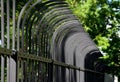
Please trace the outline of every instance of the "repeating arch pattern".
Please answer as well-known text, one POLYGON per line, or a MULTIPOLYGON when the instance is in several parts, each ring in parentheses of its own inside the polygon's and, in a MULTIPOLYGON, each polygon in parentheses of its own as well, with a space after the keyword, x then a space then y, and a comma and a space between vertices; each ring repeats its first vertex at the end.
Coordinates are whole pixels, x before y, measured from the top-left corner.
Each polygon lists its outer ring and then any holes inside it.
MULTIPOLYGON (((19 49, 26 53, 33 54, 44 57, 51 58, 55 60, 63 62, 69 64, 77 66, 83 68, 87 68, 93 70, 94 70, 94 62, 97 61, 98 57, 102 56, 95 44, 91 39, 87 33, 85 32, 77 18, 74 16, 72 12, 68 6, 68 4, 62 1, 41 1, 37 2, 32 5, 30 3, 32 2, 30 1, 29 1, 21 12, 18 22, 18 27, 19 35, 18 42, 20 38, 20 44, 19 49), (31 5, 29 8, 26 7, 30 5, 31 5)), ((93 75, 87 72, 85 74, 84 72, 80 72, 80 73, 74 70, 70 70, 66 68, 53 66, 55 67, 52 67, 55 69, 53 75, 53 81, 56 82, 96 82, 96 80, 93 81, 93 79, 98 78, 100 77, 89 77, 89 76, 93 75), (86 78, 89 78, 87 81, 86 78), (92 80, 92 81, 90 80, 91 78, 92 80), (80 80, 79 78, 80 75, 80 80)), ((103 77, 102 75, 99 81, 102 82, 103 82, 103 77)))

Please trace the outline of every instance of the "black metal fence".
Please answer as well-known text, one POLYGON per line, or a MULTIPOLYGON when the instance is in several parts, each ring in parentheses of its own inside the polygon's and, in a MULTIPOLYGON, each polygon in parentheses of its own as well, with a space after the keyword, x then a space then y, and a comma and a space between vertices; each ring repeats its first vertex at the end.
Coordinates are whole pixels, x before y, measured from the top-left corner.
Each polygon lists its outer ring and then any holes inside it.
MULTIPOLYGON (((28 54, 20 52, 16 52, 18 51, 8 49, 0 48, 0 55, 4 57, 4 66, 1 65, 1 68, 7 68, 8 64, 7 59, 9 58, 14 59, 12 60, 16 62, 16 70, 12 71, 10 75, 12 75, 14 72, 16 75, 17 76, 12 76, 11 80, 13 81, 14 80, 16 82, 53 82, 53 74, 54 66, 61 67, 68 69, 69 71, 73 69, 80 73, 80 71, 85 72, 85 71, 97 74, 104 75, 104 73, 98 72, 93 70, 87 69, 82 69, 79 67, 74 66, 70 64, 62 63, 64 62, 54 61, 53 59, 49 59, 44 57, 36 56, 32 54, 28 54)), ((6 82, 7 79, 8 81, 7 77, 7 73, 8 75, 7 71, 9 70, 4 69, 4 74, 1 75, 1 77, 5 77, 3 79, 4 81, 3 82, 6 82)), ((12 66, 11 68, 13 68, 12 66)), ((1 81, 2 82, 2 79, 1 81)), ((9 81, 10 82, 10 79, 9 81)))
MULTIPOLYGON (((97 61, 98 57, 102 56, 101 54, 94 43, 89 37, 80 24, 78 20, 72 13, 67 3, 62 1, 31 0, 27 1, 27 0, 22 1, 16 0, 0 0, 1 7, 0 8, 1 12, 0 16, 1 20, 0 19, 1 24, 0 33, 1 33, 0 42, 1 47, 0 50, 0 57, 1 55, 0 62, 1 73, 0 76, 0 82, 103 82, 104 78, 104 74, 101 70, 95 69, 94 65, 93 64, 97 61), (90 76, 93 75, 93 77, 90 76)), ((98 67, 99 69, 99 65, 97 65, 98 67)))

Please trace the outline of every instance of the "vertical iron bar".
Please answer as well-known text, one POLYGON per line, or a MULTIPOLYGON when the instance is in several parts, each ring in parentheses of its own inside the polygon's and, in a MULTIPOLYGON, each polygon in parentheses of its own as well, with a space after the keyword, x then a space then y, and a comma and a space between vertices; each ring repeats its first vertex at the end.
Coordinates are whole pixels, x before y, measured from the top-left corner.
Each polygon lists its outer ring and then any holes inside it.
POLYGON ((32 63, 31 68, 31 82, 35 82, 35 75, 34 71, 35 73, 34 64, 34 60, 31 60, 31 65, 32 63))
POLYGON ((18 62, 16 68, 17 66, 17 69, 16 76, 17 74, 16 78, 16 82, 19 82, 19 72, 20 64, 20 60, 18 58, 17 61, 18 62))
POLYGON ((41 82, 40 77, 41 65, 39 61, 38 62, 38 82, 41 82))
MULTIPOLYGON (((1 46, 4 47, 4 0, 1 0, 1 46)), ((4 82, 4 58, 1 54, 1 82, 4 82)))
POLYGON ((1 82, 4 82, 4 58, 5 57, 1 56, 1 67, 2 65, 1 70, 1 82))
POLYGON ((5 71, 6 65, 6 58, 3 53, 4 59, 4 81, 6 81, 6 69, 5 71))
POLYGON ((80 82, 80 69, 79 71, 79 82, 80 82))
POLYGON ((43 34, 43 44, 44 48, 43 46, 44 50, 44 57, 46 57, 45 50, 45 46, 46 48, 45 43, 45 34, 43 34))
MULTIPOLYGON (((10 81, 8 82, 16 82, 16 62, 14 58, 12 57, 10 57, 10 81)), ((12 11, 13 15, 13 23, 12 34, 13 32, 12 37, 12 48, 14 51, 15 47, 15 0, 13 0, 13 13, 12 11)), ((14 55, 15 55, 15 54, 14 53, 14 55)))
POLYGON ((7 57, 7 82, 9 82, 10 78, 10 59, 11 58, 7 57))
POLYGON ((36 70, 37 63, 36 65, 37 61, 34 61, 33 66, 34 66, 32 70, 34 70, 33 75, 34 73, 34 77, 33 78, 35 79, 34 82, 37 82, 37 68, 36 70))
POLYGON ((1 0, 1 46, 4 47, 4 0, 1 0))
POLYGON ((18 51, 20 46, 18 45, 20 45, 20 41, 18 40, 20 40, 20 36, 19 31, 20 31, 19 26, 19 24, 17 24, 17 49, 18 51))
POLYGON ((27 60, 23 61, 23 82, 26 82, 26 75, 27 77, 26 72, 26 61, 27 60))
MULTIPOLYGON (((10 49, 10 7, 9 2, 10 4, 9 0, 7 0, 7 49, 10 49)), ((10 61, 8 56, 7 58, 7 82, 9 82, 10 78, 10 74, 9 76, 10 72, 10 69, 9 71, 10 67, 10 62, 9 64, 10 61)))
POLYGON ((10 82, 16 82, 16 64, 15 60, 11 57, 10 58, 10 82))
POLYGON ((32 70, 32 60, 28 60, 27 63, 28 61, 28 71, 30 71, 26 74, 28 74, 28 82, 31 82, 32 78, 31 76, 33 75, 31 75, 32 71, 31 68, 32 70))
POLYGON ((12 33, 13 31, 12 40, 12 49, 15 49, 15 12, 16 6, 15 7, 16 3, 16 2, 17 1, 13 0, 13 26, 12 33))
POLYGON ((71 82, 71 69, 69 67, 69 82, 71 82))
POLYGON ((35 67, 36 73, 35 71, 36 75, 36 81, 34 82, 38 82, 38 70, 39 72, 38 67, 39 69, 38 60, 37 62, 36 60, 35 67))
POLYGON ((28 69, 27 71, 28 67, 28 63, 29 64, 27 59, 22 63, 24 63, 23 70, 24 79, 23 82, 28 82, 28 69))
POLYGON ((23 82, 24 78, 24 60, 21 60, 21 81, 19 82, 23 82))
POLYGON ((7 0, 7 49, 10 49, 10 11, 9 0, 7 0))
POLYGON ((36 52, 35 50, 36 53, 34 54, 38 55, 38 49, 37 40, 37 36, 35 36, 35 42, 36 52))
POLYGON ((23 51, 24 49, 24 26, 22 29, 22 34, 21 45, 23 51))
POLYGON ((49 64, 48 65, 48 69, 49 67, 48 72, 48 82, 53 82, 53 62, 49 64))
POLYGON ((34 47, 35 43, 34 45, 35 41, 34 43, 34 35, 33 37, 34 33, 34 30, 32 30, 32 36, 31 34, 32 38, 31 40, 32 48, 32 54, 34 54, 34 49, 35 51, 34 47))

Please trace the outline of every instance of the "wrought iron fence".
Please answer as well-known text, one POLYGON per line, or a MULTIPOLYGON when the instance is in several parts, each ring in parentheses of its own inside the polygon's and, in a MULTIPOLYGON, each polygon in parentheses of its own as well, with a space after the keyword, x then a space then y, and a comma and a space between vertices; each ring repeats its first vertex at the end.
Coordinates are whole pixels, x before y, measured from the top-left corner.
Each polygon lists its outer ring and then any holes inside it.
MULTIPOLYGON (((103 82, 104 78, 104 73, 100 70, 95 68, 93 64, 98 61, 98 57, 102 56, 98 49, 94 43, 89 37, 89 36, 84 30, 78 20, 72 13, 67 3, 63 1, 31 0, 27 1, 27 0, 22 1, 16 0, 0 0, 1 2, 1 6, 0 8, 1 12, 0 16, 1 20, 1 25, 0 34, 1 32, 0 43, 1 46, 0 51, 0 57, 1 55, 0 62, 0 66, 1 70, 0 79, 1 82, 58 82, 97 82, 103 82)), ((96 65, 98 69, 101 66, 97 63, 96 65)))
MULTIPOLYGON (((80 73, 80 71, 85 72, 85 71, 97 74, 104 75, 104 73, 98 72, 93 70, 87 69, 82 69, 79 67, 74 66, 74 65, 63 63, 64 62, 54 61, 53 59, 37 56, 32 54, 28 54, 21 52, 20 52, 13 50, 2 48, 0 48, 0 55, 3 56, 5 61, 4 60, 5 64, 5 65, 1 67, 7 68, 7 63, 8 65, 7 58, 12 58, 15 62, 16 60, 16 67, 17 69, 11 72, 11 76, 12 75, 14 71, 16 74, 17 75, 10 79, 16 79, 16 82, 53 82, 53 74, 54 66, 61 67, 62 67, 69 70, 69 71, 73 69, 74 70, 75 70, 80 73), (45 69, 42 69, 43 68, 45 69)), ((2 79, 7 80, 6 74, 8 70, 4 69, 4 78, 2 79)), ((80 75, 79 76, 80 78, 80 75)))

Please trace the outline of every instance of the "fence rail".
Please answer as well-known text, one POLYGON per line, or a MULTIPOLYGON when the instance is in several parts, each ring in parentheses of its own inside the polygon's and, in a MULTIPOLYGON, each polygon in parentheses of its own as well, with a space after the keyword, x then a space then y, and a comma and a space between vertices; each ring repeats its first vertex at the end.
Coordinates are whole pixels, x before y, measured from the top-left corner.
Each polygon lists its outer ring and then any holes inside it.
POLYGON ((2 48, 0 48, 0 55, 9 56, 11 56, 15 58, 16 61, 17 59, 16 63, 17 62, 19 58, 26 59, 28 59, 41 62, 44 63, 48 63, 48 64, 52 63, 54 65, 61 66, 69 69, 73 69, 77 70, 85 72, 83 71, 86 71, 100 74, 105 74, 97 71, 96 71, 88 69, 82 69, 79 67, 69 64, 68 64, 61 62, 48 58, 37 56, 32 54, 28 54, 13 50, 2 48))

